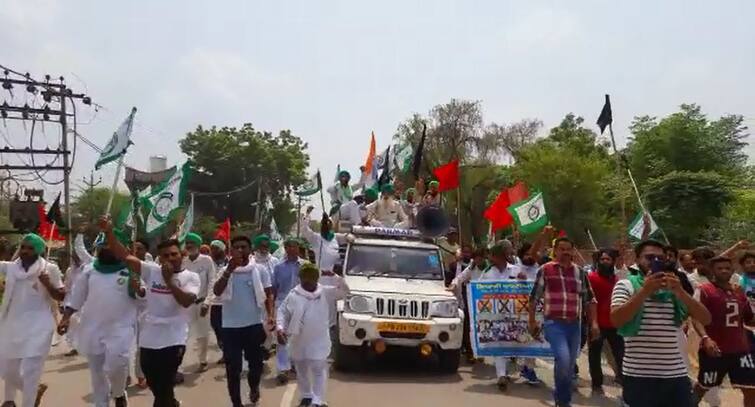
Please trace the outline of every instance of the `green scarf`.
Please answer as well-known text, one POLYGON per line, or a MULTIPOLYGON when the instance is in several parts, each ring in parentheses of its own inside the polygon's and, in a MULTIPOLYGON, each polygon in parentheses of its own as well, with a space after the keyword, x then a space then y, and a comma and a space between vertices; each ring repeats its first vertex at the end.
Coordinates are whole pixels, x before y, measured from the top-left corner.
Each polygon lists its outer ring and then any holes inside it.
MULTIPOLYGON (((687 318, 688 312, 686 305, 681 302, 673 293, 667 290, 661 290, 651 295, 650 299, 661 302, 673 302, 674 310, 674 323, 677 327, 681 326, 682 322, 687 318)), ((618 333, 623 337, 630 337, 635 336, 639 333, 644 312, 644 304, 639 312, 628 322, 624 325, 618 328, 618 333)), ((644 276, 640 273, 632 274, 627 277, 633 286, 633 290, 636 294, 641 288, 644 283, 644 276)))
POLYGON ((127 266, 124 262, 120 262, 113 264, 104 264, 100 263, 99 259, 95 258, 93 262, 93 268, 97 271, 103 274, 111 274, 115 273, 120 272, 119 278, 125 278, 125 285, 126 285, 129 297, 135 299, 136 297, 136 293, 130 283, 130 279, 132 278, 132 272, 127 266))
POLYGON ((335 236, 335 233, 332 231, 328 231, 324 237, 321 233, 321 237, 325 239, 325 240, 329 242, 332 241, 335 236))

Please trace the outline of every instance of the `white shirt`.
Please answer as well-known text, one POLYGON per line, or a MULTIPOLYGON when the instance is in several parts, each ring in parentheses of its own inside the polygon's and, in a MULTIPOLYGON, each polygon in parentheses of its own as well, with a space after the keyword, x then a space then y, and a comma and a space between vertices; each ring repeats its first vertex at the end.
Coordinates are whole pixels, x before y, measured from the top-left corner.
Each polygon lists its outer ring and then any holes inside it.
POLYGON ((209 304, 208 300, 212 287, 209 285, 216 280, 216 274, 217 272, 215 264, 211 257, 200 254, 192 261, 188 256, 183 259, 182 267, 186 270, 196 273, 199 277, 200 281, 200 287, 199 292, 197 295, 198 299, 204 299, 205 304, 209 304))
POLYGON ((315 233, 309 226, 309 222, 302 219, 300 229, 303 237, 308 241, 315 255, 318 266, 321 271, 332 271, 335 264, 340 263, 339 244, 339 239, 345 239, 344 234, 336 234, 332 240, 328 241, 322 237, 319 233, 315 233))
POLYGON ((368 215, 372 226, 393 227, 405 227, 406 225, 407 217, 403 210, 401 203, 392 199, 380 199, 367 206, 368 215))
POLYGON ((349 288, 344 278, 336 274, 330 275, 320 275, 319 284, 324 287, 329 288, 326 291, 326 296, 328 304, 329 314, 329 326, 335 326, 337 321, 337 301, 346 297, 349 292, 349 288))
POLYGON ((135 338, 135 329, 139 308, 139 300, 128 295, 129 273, 125 267, 122 271, 107 274, 96 271, 93 266, 89 264, 83 271, 75 283, 73 292, 66 298, 66 305, 78 311, 80 316, 80 324, 75 338, 79 352, 86 355, 97 355, 105 353, 105 345, 114 346, 127 354, 135 338))
POLYGON ((52 337, 56 324, 53 315, 54 302, 38 277, 41 272, 49 273, 51 285, 58 289, 63 287, 62 276, 57 266, 40 258, 28 271, 23 268, 20 259, 13 262, 0 262, 0 275, 4 275, 6 280, 6 289, 0 309, 0 358, 12 359, 45 356, 49 353, 52 337))
MULTIPOLYGON (((153 263, 142 262, 141 267, 142 278, 146 287, 146 307, 139 334, 139 343, 140 347, 151 349, 159 349, 167 347, 186 344, 188 338, 189 324, 191 317, 190 310, 181 306, 175 299, 163 280, 161 267, 153 263)), ((201 283, 199 277, 196 273, 186 270, 174 274, 173 279, 176 285, 184 291, 198 295, 201 283)))
POLYGON ((362 218, 360 210, 360 206, 355 200, 351 200, 340 206, 338 215, 340 222, 347 222, 353 225, 357 225, 361 224, 362 218))
POLYGON ((325 360, 331 352, 331 342, 329 332, 329 323, 328 298, 337 289, 330 287, 319 285, 315 292, 308 292, 299 285, 290 292, 278 309, 277 322, 278 328, 288 334, 288 349, 292 360, 325 360))

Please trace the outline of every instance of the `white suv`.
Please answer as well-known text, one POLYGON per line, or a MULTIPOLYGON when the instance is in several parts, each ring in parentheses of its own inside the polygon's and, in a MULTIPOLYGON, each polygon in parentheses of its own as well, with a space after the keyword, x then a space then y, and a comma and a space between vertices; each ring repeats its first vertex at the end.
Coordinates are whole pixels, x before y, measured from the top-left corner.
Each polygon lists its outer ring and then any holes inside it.
POLYGON ((439 248, 435 244, 422 242, 417 232, 399 229, 355 227, 350 235, 343 266, 343 275, 351 291, 349 296, 338 304, 338 336, 334 346, 335 366, 341 370, 354 370, 360 367, 368 354, 379 355, 386 351, 388 347, 402 347, 415 348, 420 356, 427 357, 437 355, 442 371, 455 372, 459 366, 464 318, 454 294, 445 291, 443 269, 439 248))

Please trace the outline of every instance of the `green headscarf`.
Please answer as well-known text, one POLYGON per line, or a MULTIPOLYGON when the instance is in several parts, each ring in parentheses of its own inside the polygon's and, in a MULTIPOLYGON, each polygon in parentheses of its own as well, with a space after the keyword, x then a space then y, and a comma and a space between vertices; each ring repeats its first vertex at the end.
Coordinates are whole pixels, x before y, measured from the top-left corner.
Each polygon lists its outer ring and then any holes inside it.
POLYGON ((45 251, 46 247, 46 243, 44 239, 38 235, 33 233, 29 233, 23 237, 22 242, 27 244, 31 246, 36 254, 40 257, 45 251))
POLYGON ((226 249, 226 245, 223 241, 219 240, 212 240, 210 244, 211 247, 215 247, 223 251, 227 250, 226 249))
POLYGON ((404 199, 408 198, 408 195, 411 193, 413 193, 415 196, 416 199, 416 192, 415 188, 408 188, 404 193, 404 199))
POLYGON ((430 187, 439 187, 439 185, 440 185, 438 181, 431 181, 429 184, 430 187))
POLYGON ((295 245, 301 247, 302 245, 300 239, 299 239, 295 237, 287 237, 283 242, 284 246, 295 245))
POLYGON ((373 200, 377 200, 379 196, 379 195, 378 191, 373 188, 370 188, 366 190, 365 189, 364 194, 367 199, 373 200))
POLYGON ((339 178, 344 177, 351 177, 349 172, 344 170, 343 170, 339 172, 339 178))
POLYGON ((384 184, 381 188, 381 192, 387 194, 393 194, 394 192, 394 187, 393 185, 389 183, 390 184, 384 184))
POLYGON ((198 246, 202 245, 203 241, 202 237, 196 233, 191 232, 187 234, 185 238, 185 242, 190 243, 192 243, 198 246))
POLYGON ((315 275, 319 276, 320 271, 319 270, 316 265, 310 262, 305 262, 300 266, 299 273, 300 277, 303 277, 307 275, 315 275))
POLYGON ((253 240, 253 249, 258 249, 258 248, 261 244, 266 243, 270 249, 272 253, 272 249, 271 240, 269 236, 265 234, 261 234, 256 236, 253 240))

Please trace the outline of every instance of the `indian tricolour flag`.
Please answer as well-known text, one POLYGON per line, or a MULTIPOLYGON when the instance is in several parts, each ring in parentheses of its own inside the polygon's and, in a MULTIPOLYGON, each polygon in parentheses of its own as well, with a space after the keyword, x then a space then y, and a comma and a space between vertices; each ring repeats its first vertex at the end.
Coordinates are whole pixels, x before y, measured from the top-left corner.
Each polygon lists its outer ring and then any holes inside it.
POLYGON ((511 206, 508 209, 515 221, 520 232, 525 234, 529 234, 537 232, 548 224, 548 218, 544 204, 542 193, 538 192, 526 200, 522 201, 511 206))

